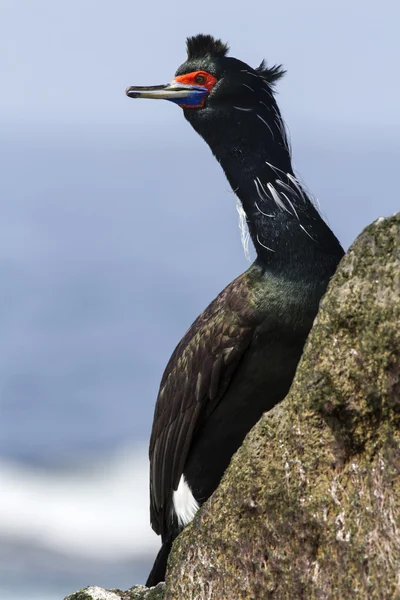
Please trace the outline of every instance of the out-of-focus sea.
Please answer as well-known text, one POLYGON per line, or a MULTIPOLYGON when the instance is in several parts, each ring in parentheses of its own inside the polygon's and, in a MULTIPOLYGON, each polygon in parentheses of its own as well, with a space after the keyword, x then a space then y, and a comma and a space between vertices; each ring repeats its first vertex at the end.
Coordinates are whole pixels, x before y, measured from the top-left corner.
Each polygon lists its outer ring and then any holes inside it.
POLYGON ((159 542, 149 529, 147 488, 147 459, 144 446, 120 448, 112 457, 86 465, 72 464, 64 468, 30 467, 17 462, 5 461, 0 462, 1 499, 0 534, 0 599, 5 600, 56 600, 86 585, 126 588, 136 583, 143 582, 159 542))

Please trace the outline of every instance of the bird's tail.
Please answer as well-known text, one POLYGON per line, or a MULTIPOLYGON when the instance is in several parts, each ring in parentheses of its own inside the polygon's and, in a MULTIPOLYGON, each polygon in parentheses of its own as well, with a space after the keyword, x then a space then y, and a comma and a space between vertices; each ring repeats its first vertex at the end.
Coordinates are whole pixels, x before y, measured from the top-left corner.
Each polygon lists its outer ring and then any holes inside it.
POLYGON ((168 557, 172 546, 173 538, 171 538, 163 542, 161 549, 158 553, 151 571, 147 579, 146 584, 147 587, 151 587, 155 586, 160 582, 165 580, 165 576, 168 557))

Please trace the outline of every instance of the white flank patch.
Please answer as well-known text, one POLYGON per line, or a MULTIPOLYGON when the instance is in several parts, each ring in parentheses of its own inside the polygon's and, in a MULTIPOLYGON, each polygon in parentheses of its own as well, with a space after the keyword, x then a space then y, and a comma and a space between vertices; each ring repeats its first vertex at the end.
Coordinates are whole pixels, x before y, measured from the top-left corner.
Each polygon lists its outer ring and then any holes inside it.
POLYGON ((237 197, 236 203, 236 207, 239 217, 239 227, 241 235, 241 240, 244 251, 245 257, 250 262, 249 245, 250 235, 248 227, 246 214, 240 201, 237 197))
POLYGON ((177 516, 179 525, 186 526, 194 517, 199 507, 199 505, 192 493, 189 486, 186 481, 183 474, 180 479, 178 489, 173 492, 173 503, 175 512, 177 516))

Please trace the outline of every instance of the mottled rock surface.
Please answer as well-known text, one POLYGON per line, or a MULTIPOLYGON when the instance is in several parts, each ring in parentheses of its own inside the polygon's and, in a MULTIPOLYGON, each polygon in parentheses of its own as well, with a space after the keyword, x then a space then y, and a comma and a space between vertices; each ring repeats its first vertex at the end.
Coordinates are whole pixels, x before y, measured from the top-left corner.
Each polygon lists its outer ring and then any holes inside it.
POLYGON ((93 586, 85 588, 65 598, 65 600, 162 600, 164 597, 164 584, 160 584, 157 586, 150 589, 142 585, 135 586, 126 591, 122 591, 117 589, 111 590, 106 590, 97 586, 93 586))
POLYGON ((323 301, 290 392, 284 401, 263 417, 250 433, 235 456, 218 489, 194 521, 178 539, 174 547, 167 578, 167 599, 301 599, 400 598, 400 242, 400 218, 400 214, 388 219, 380 219, 364 231, 344 258, 323 301))
MULTIPOLYGON (((340 599, 400 599, 400 213, 391 218, 378 220, 364 231, 346 255, 330 285, 309 338, 291 390, 283 402, 261 418, 233 459, 218 489, 176 541, 170 558, 166 589, 154 588, 145 596, 132 596, 134 588, 127 592, 114 591, 116 598, 104 596, 104 600, 130 600, 136 598, 176 600, 271 599, 321 600, 340 599)), ((103 600, 103 596, 79 596, 85 589, 67 600, 103 600)))

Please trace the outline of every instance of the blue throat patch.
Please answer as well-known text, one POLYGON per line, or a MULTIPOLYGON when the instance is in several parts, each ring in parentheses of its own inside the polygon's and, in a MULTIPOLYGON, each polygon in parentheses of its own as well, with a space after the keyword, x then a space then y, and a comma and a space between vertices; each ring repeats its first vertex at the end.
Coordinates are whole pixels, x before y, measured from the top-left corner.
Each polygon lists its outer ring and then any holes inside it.
POLYGON ((182 98, 168 98, 168 100, 179 105, 190 106, 201 106, 204 98, 208 93, 208 88, 193 88, 186 97, 182 98))

